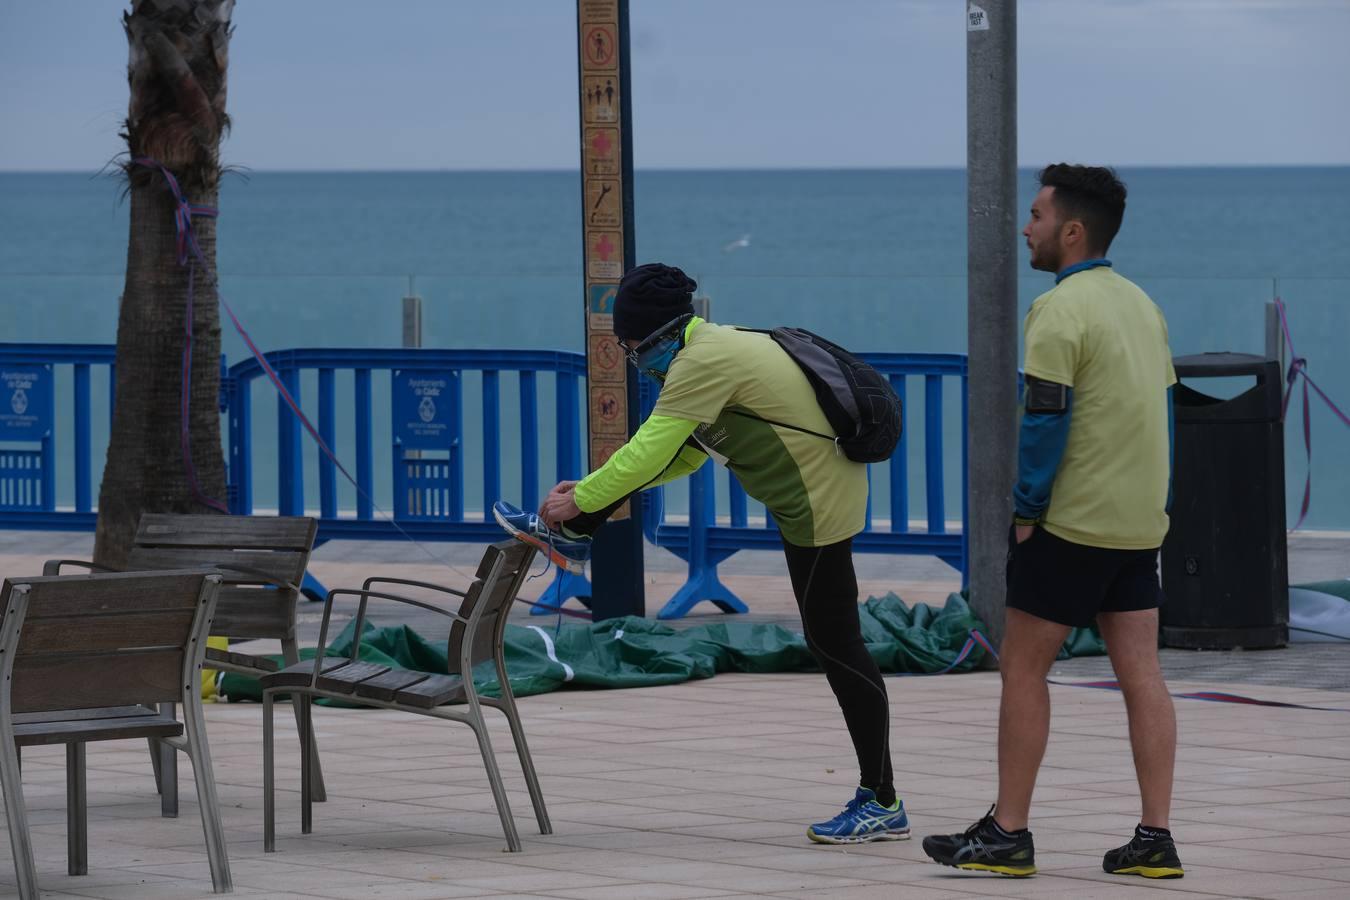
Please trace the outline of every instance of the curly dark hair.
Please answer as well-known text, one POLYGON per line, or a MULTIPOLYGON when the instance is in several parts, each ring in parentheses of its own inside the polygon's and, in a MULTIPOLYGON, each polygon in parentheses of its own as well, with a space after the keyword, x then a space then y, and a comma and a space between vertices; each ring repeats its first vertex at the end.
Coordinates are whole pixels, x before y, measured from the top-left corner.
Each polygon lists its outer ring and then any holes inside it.
POLYGON ((1054 188, 1053 202, 1064 219, 1077 219, 1084 224, 1092 252, 1104 255, 1120 228, 1126 204, 1126 187, 1112 168, 1057 163, 1044 167, 1037 176, 1041 186, 1054 188))

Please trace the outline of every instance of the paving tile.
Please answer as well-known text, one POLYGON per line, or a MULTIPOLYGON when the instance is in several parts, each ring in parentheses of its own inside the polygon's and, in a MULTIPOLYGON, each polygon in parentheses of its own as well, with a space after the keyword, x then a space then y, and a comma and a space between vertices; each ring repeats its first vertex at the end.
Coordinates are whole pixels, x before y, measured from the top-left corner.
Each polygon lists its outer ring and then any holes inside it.
POLYGON ((463 898, 463 900, 554 900, 554 895, 515 893, 498 893, 494 892, 489 894, 477 894, 463 898))
MULTIPOLYGON (((322 710, 319 733, 332 801, 316 806, 315 834, 299 835, 293 719, 279 714, 279 853, 261 852, 260 709, 249 705, 213 704, 206 712, 238 895, 280 898, 456 898, 517 896, 667 900, 740 897, 915 898, 997 897, 1102 898, 1141 896, 1350 897, 1350 729, 1320 713, 1177 702, 1183 736, 1173 820, 1188 878, 1164 884, 1113 879, 1100 871, 1100 853, 1125 839, 1137 818, 1138 791, 1118 698, 1100 692, 1055 688, 1056 734, 1037 788, 1032 817, 1043 875, 1021 881, 956 872, 925 861, 917 837, 963 829, 984 812, 996 791, 997 674, 890 683, 898 780, 914 823, 916 840, 845 849, 808 844, 803 826, 837 809, 851 793, 854 774, 834 701, 820 675, 720 675, 711 681, 636 691, 570 692, 521 700, 555 832, 539 836, 513 755, 499 752, 524 851, 509 855, 470 732, 380 711, 322 710)), ((178 820, 160 819, 142 742, 125 742, 90 757, 91 876, 64 877, 64 758, 59 752, 26 752, 24 774, 45 896, 141 898, 212 896, 188 766, 180 770, 183 811, 178 820)), ((1350 706, 1350 695, 1261 686, 1261 696, 1350 706)), ((499 751, 511 747, 508 732, 493 728, 499 751)))
POLYGON ((1081 882, 1070 886, 1056 886, 1041 890, 1032 896, 1049 900, 1136 900, 1146 894, 1157 894, 1172 891, 1185 900, 1231 900, 1236 895, 1205 892, 1192 884, 1183 889, 1178 881, 1176 888, 1160 883, 1147 883, 1111 884, 1091 882, 1081 882))
POLYGON ((1286 873, 1259 873, 1245 872, 1237 873, 1221 870, 1212 870, 1201 868, 1188 869, 1185 881, 1199 889, 1230 896, 1251 897, 1262 897, 1277 893, 1287 893, 1295 891, 1310 891, 1341 890, 1344 897, 1344 882, 1286 873))
POLYGON ((804 900, 816 900, 823 896, 828 896, 829 900, 894 900, 898 897, 902 897, 906 900, 958 900, 958 898, 970 898, 972 894, 936 887, 921 886, 910 882, 900 883, 861 885, 846 887, 835 886, 825 894, 809 891, 780 893, 776 896, 804 900))
POLYGON ((698 900, 709 897, 705 888, 695 886, 654 883, 624 883, 608 887, 591 887, 579 890, 562 890, 550 892, 550 896, 578 900, 698 900))
POLYGON ((1350 816, 1350 797, 1339 797, 1320 799, 1314 799, 1305 794, 1291 791, 1290 794, 1297 799, 1293 799, 1272 804, 1267 808, 1284 812, 1293 812, 1299 814, 1322 814, 1344 816, 1350 816))
MULTIPOLYGON (((839 848, 765 848, 743 855, 726 855, 719 858, 725 861, 732 861, 738 865, 794 872, 810 872, 820 874, 847 873, 848 877, 867 880, 884 877, 888 871, 907 861, 899 857, 898 849, 888 856, 874 856, 856 852, 846 852, 839 848)), ((891 841, 891 850, 897 845, 891 841)), ((689 862, 699 862, 690 858, 689 862)))
MULTIPOLYGON (((1332 865, 1325 867, 1316 867, 1315 876, 1321 879, 1326 879, 1350 883, 1350 865, 1332 865)), ((1347 894, 1350 895, 1350 889, 1347 889, 1347 894)))
MULTIPOLYGON (((195 897, 214 897, 211 881, 195 882, 184 879, 175 879, 171 881, 152 882, 101 887, 91 887, 86 891, 75 892, 71 888, 72 896, 86 897, 95 897, 101 900, 183 900, 195 897)), ((44 899, 49 896, 45 888, 46 881, 39 876, 39 883, 44 899)), ((236 885, 236 893, 246 894, 253 892, 246 888, 242 891, 236 885)))
POLYGON ((536 892, 554 894, 559 890, 578 889, 590 890, 617 886, 626 882, 626 878, 603 876, 558 870, 543 870, 522 868, 510 875, 466 878, 452 866, 445 878, 460 887, 511 892, 536 892))
POLYGON ((1211 840, 1216 846, 1263 851, 1287 851, 1302 854, 1328 857, 1338 860, 1350 860, 1350 842, 1344 834, 1336 835, 1305 835, 1273 834, 1258 838, 1227 839, 1221 832, 1211 840))
POLYGON ((1078 882, 1053 876, 1039 875, 1032 878, 1010 878, 988 873, 968 872, 933 865, 913 874, 913 878, 904 885, 904 897, 912 887, 952 892, 965 897, 985 897, 1008 898, 1027 897, 1038 898, 1062 886, 1067 888, 1078 882))

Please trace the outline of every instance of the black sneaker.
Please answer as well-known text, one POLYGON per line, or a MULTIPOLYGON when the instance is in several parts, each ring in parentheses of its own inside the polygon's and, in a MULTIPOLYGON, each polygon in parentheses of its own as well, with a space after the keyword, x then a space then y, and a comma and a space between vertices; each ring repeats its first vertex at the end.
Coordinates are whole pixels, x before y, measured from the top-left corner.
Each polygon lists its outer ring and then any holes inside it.
POLYGON ((1104 871, 1111 874, 1138 875, 1148 878, 1182 878, 1184 873, 1175 844, 1170 835, 1150 835, 1143 833, 1137 828, 1135 834, 1128 844, 1105 853, 1103 864, 1104 871))
POLYGON ((922 845, 926 854, 939 863, 961 869, 993 872, 1016 877, 1024 877, 1036 874, 1033 839, 1030 831, 1024 829, 1008 837, 995 825, 992 805, 988 814, 961 834, 933 835, 924 838, 922 845))

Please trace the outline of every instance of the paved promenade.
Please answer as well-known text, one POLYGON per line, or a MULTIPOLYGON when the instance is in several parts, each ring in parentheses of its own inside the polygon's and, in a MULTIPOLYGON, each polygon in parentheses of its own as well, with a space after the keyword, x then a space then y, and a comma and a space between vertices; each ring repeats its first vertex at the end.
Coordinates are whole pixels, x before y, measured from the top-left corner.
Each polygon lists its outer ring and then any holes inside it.
MULTIPOLYGON (((316 720, 331 801, 316 806, 314 834, 299 835, 298 763, 292 718, 278 715, 278 853, 262 853, 261 708, 252 704, 210 704, 207 719, 237 895, 276 898, 536 898, 690 900, 697 898, 1109 898, 1142 896, 1300 898, 1350 898, 1350 713, 1176 700, 1181 737, 1173 825, 1188 875, 1170 883, 1109 876, 1100 871, 1101 852, 1126 838, 1139 814, 1121 699, 1115 692, 1053 686, 1054 730, 1032 813, 1041 875, 1024 881, 955 871, 927 862, 916 840, 845 849, 811 845, 804 825, 833 814, 851 794, 856 771, 837 708, 822 676, 725 674, 706 681, 627 691, 568 691, 526 698, 520 703, 555 829, 539 836, 504 726, 493 731, 524 845, 522 854, 507 854, 472 734, 462 726, 381 711, 317 709, 316 720)), ((188 763, 181 767, 182 816, 161 820, 143 741, 89 747, 90 875, 65 876, 64 757, 60 747, 25 750, 24 777, 44 898, 182 898, 210 896, 210 883, 188 763)), ((998 678, 983 672, 958 676, 889 679, 897 779, 917 836, 964 828, 992 803, 998 678)), ((1304 647, 1266 653, 1166 654, 1173 691, 1222 690, 1267 699, 1350 710, 1345 647, 1304 647)), ((332 585, 378 570, 447 575, 413 547, 350 543, 320 549, 314 570, 332 585)), ((953 584, 942 564, 864 557, 864 592, 895 590, 907 599, 941 601, 953 584)), ((791 599, 769 553, 727 567, 727 579, 763 620, 791 620, 791 599)), ((0 534, 0 571, 19 575, 47 556, 87 556, 89 536, 0 534)), ((1295 581, 1350 574, 1345 539, 1296 539, 1290 561, 1295 581)), ((1094 658, 1056 667, 1063 681, 1096 677, 1103 661, 1094 658)), ((657 558, 650 567, 654 594, 677 583, 675 567, 657 558)), ((0 897, 16 890, 4 840, 0 897)), ((476 555, 467 548, 451 548, 453 561, 476 555)), ((305 610, 306 629, 314 626, 318 606, 305 610)))

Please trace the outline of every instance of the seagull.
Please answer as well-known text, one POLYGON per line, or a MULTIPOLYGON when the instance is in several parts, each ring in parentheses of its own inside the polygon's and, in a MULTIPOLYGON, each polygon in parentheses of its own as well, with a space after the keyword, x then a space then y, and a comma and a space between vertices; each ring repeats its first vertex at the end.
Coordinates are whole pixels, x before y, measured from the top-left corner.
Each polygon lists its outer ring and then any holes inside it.
POLYGON ((746 233, 736 240, 729 243, 723 247, 723 253, 729 253, 741 248, 748 247, 750 244, 751 233, 746 233))

